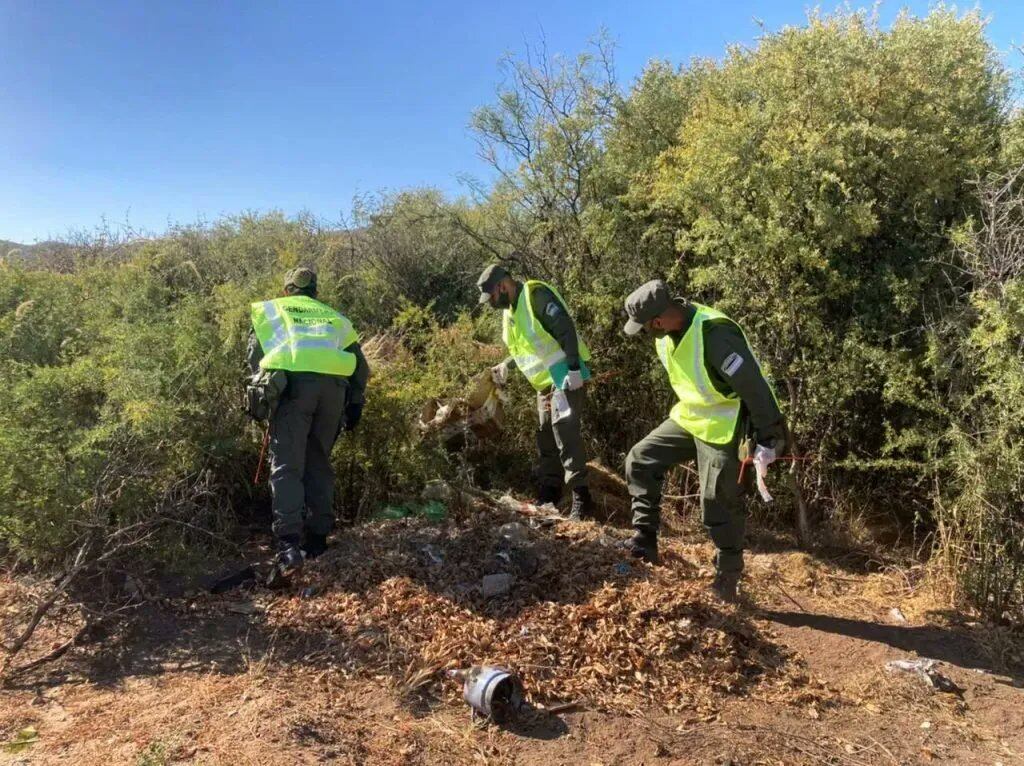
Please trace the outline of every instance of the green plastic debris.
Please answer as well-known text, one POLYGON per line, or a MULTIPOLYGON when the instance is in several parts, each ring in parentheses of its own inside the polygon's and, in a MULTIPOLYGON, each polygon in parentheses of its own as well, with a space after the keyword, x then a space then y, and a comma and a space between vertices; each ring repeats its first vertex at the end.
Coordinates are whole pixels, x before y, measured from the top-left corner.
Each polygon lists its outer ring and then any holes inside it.
POLYGON ((373 517, 374 520, 396 520, 404 518, 411 515, 409 509, 403 506, 387 506, 377 512, 373 517))
POLYGON ((445 505, 437 500, 424 503, 410 503, 399 505, 390 505, 383 508, 374 515, 373 520, 395 520, 412 517, 421 517, 435 523, 444 521, 447 517, 447 509, 445 505))
POLYGON ((447 517, 447 509, 445 505, 438 501, 431 501, 422 505, 420 511, 421 515, 433 522, 443 522, 447 517))
POLYGON ((30 726, 19 731, 14 740, 8 743, 4 749, 8 752, 14 754, 20 753, 39 740, 38 733, 34 726, 30 726))

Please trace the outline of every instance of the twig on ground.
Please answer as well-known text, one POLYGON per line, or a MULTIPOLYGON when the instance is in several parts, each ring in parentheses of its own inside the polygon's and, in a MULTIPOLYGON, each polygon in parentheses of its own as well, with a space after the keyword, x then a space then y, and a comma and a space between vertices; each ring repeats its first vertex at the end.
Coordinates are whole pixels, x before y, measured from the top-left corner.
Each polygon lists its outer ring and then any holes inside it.
POLYGON ((776 581, 774 584, 785 597, 802 611, 806 613, 807 611, 797 600, 790 595, 780 583, 776 581))
POLYGON ((92 538, 85 541, 80 547, 71 566, 55 588, 51 592, 36 608, 25 629, 10 647, 6 647, 7 654, 0 668, 0 679, 6 678, 9 669, 13 660, 31 638, 42 619, 78 575, 87 562, 86 555, 92 544, 92 538))
POLYGON ((33 670, 45 664, 60 658, 70 650, 93 625, 88 623, 79 629, 73 637, 46 654, 23 665, 6 669, 3 678, 5 682, 9 681, 17 675, 33 670))
POLYGON ((872 736, 868 735, 868 738, 890 758, 893 763, 899 766, 900 762, 893 754, 893 753, 880 742, 872 736))

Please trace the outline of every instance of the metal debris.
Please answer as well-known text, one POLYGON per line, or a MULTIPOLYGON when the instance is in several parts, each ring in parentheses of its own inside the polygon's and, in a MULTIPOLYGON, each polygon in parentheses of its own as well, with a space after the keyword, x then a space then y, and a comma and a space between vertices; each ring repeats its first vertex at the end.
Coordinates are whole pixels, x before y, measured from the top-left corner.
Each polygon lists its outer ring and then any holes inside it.
POLYGON ((513 576, 508 573, 498 573, 483 576, 481 584, 481 591, 484 598, 488 599, 510 593, 513 582, 513 576))

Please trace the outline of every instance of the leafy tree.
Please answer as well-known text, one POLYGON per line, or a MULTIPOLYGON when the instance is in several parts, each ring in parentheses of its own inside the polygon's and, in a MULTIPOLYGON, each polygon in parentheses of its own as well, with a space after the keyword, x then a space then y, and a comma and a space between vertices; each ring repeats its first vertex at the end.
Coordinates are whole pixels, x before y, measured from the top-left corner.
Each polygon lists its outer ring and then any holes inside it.
POLYGON ((693 295, 713 302, 745 324, 781 388, 803 450, 814 451, 827 463, 847 470, 829 473, 872 506, 891 501, 926 511, 921 492, 906 494, 906 480, 928 475, 943 421, 926 355, 928 317, 946 299, 944 270, 940 267, 948 229, 975 205, 970 182, 991 167, 1003 119, 1006 79, 977 15, 936 10, 921 20, 903 14, 888 31, 865 13, 813 16, 807 26, 766 35, 755 49, 733 49, 716 74, 707 77, 694 106, 679 127, 678 144, 660 154, 650 204, 670 210, 686 224, 678 231, 679 274, 693 295), (907 471, 879 484, 881 470, 907 471), (871 470, 864 483, 848 471, 871 470), (881 494, 864 493, 870 487, 885 487, 881 494))
POLYGON ((525 59, 507 57, 500 63, 505 79, 495 104, 476 110, 470 124, 477 137, 480 156, 495 169, 498 179, 492 189, 475 188, 488 211, 476 233, 503 257, 516 250, 519 263, 534 276, 550 279, 567 273, 584 280, 600 271, 600 255, 593 251, 584 233, 585 214, 597 195, 592 176, 602 150, 602 137, 610 121, 617 94, 613 71, 612 46, 605 35, 595 39, 591 50, 572 59, 548 55, 546 48, 528 49, 525 59))

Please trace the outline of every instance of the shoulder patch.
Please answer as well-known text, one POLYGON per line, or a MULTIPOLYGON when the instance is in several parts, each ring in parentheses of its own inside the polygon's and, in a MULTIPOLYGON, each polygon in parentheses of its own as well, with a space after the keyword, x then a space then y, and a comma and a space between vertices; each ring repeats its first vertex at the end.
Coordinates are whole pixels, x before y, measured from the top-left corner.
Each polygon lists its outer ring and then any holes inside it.
POLYGON ((734 352, 727 356, 722 365, 722 370, 724 374, 731 377, 740 369, 744 361, 738 353, 734 352))
POLYGON ((562 313, 562 308, 557 300, 551 300, 545 309, 545 314, 550 317, 556 316, 562 313))

